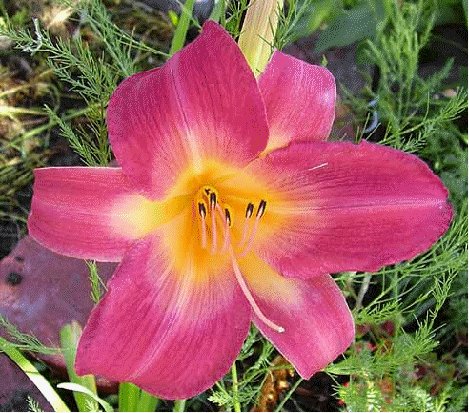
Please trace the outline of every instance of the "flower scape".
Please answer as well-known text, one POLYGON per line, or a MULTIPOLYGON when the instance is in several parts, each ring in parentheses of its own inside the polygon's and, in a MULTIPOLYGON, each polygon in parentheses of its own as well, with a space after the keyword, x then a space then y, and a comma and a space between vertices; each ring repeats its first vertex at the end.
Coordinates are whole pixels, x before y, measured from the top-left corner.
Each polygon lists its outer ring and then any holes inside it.
POLYGON ((277 51, 257 81, 236 43, 220 25, 208 20, 196 40, 169 59, 163 67, 133 75, 122 82, 110 99, 107 115, 109 139, 119 167, 59 167, 36 169, 29 231, 36 241, 59 254, 81 258, 120 262, 100 303, 93 310, 79 342, 75 365, 78 374, 99 374, 112 380, 132 382, 153 395, 168 399, 186 399, 204 391, 225 375, 236 358, 252 322, 293 365, 301 377, 308 379, 344 352, 354 339, 354 321, 345 300, 330 274, 347 271, 376 271, 384 266, 412 258, 431 247, 448 228, 453 215, 446 188, 423 161, 412 155, 372 143, 326 142, 334 119, 336 92, 334 78, 325 68, 311 65, 277 51))

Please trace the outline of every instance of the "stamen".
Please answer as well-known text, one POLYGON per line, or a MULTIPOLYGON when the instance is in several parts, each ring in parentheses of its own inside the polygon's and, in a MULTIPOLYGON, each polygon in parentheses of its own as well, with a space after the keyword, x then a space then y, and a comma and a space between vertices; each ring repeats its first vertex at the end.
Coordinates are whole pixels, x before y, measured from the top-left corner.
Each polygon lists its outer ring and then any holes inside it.
POLYGON ((285 330, 283 327, 279 326, 270 320, 263 314, 258 306, 255 301, 254 298, 249 290, 243 277, 238 266, 232 249, 230 250, 231 255, 233 267, 234 272, 239 285, 246 298, 250 304, 256 316, 266 325, 279 333, 283 333, 285 330))
POLYGON ((257 232, 260 219, 264 215, 267 203, 265 200, 261 200, 258 207, 256 214, 256 216, 253 227, 251 232, 250 237, 242 252, 239 257, 241 257, 245 256, 250 250, 251 249, 254 242, 255 236, 257 232))
POLYGON ((225 252, 227 250, 229 243, 230 237, 229 224, 228 219, 225 224, 224 231, 224 238, 223 245, 221 251, 221 252, 225 252))
POLYGON ((210 198, 210 208, 212 211, 214 210, 217 203, 217 196, 215 192, 211 192, 210 195, 209 200, 210 198))
POLYGON ((207 213, 205 203, 203 202, 199 202, 198 205, 199 213, 201 217, 201 235, 202 239, 201 240, 202 248, 205 249, 206 247, 207 242, 207 238, 206 221, 205 223, 207 213))
POLYGON ((251 217, 253 214, 254 208, 254 204, 252 203, 248 203, 248 205, 246 211, 246 218, 251 218, 251 217))
POLYGON ((215 205, 218 199, 218 194, 215 188, 211 187, 213 186, 205 185, 207 186, 202 186, 199 190, 197 194, 197 199, 206 200, 210 207, 211 208, 213 203, 215 205))
POLYGON ((215 209, 217 205, 216 199, 216 195, 213 191, 210 194, 210 204, 211 218, 212 240, 212 244, 211 253, 214 255, 217 249, 217 233, 216 222, 215 209))
POLYGON ((221 250, 221 252, 225 252, 228 247, 230 238, 230 233, 229 229, 231 225, 232 224, 231 219, 230 207, 226 205, 224 207, 225 211, 225 215, 223 217, 223 212, 221 207, 217 203, 217 210, 219 214, 222 219, 224 218, 224 238, 221 250))
POLYGON ((199 201, 198 206, 199 213, 204 220, 205 218, 207 213, 205 204, 204 202, 200 202, 199 201))
POLYGON ((228 225, 230 228, 232 225, 232 221, 230 209, 226 206, 225 207, 225 218, 228 225))
POLYGON ((267 204, 265 200, 261 200, 255 217, 260 218, 264 215, 265 211, 266 205, 267 204))
POLYGON ((256 216, 253 227, 251 232, 250 237, 244 248, 242 252, 242 253, 238 256, 243 257, 249 252, 252 247, 254 240, 256 232, 257 233, 260 217, 261 216, 256 215, 256 216))
POLYGON ((244 244, 246 240, 248 232, 249 219, 252 217, 254 209, 254 204, 252 203, 248 203, 246 210, 245 218, 243 228, 242 236, 241 240, 238 245, 238 248, 241 248, 244 244))

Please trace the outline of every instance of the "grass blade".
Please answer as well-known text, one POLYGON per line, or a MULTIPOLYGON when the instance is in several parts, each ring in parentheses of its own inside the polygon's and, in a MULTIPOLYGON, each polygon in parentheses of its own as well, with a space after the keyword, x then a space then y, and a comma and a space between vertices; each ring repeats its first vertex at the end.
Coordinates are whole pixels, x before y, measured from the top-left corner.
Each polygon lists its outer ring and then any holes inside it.
POLYGON ((62 400, 50 384, 38 371, 30 361, 25 358, 23 354, 12 345, 5 339, 0 337, 0 350, 6 353, 12 361, 14 361, 35 385, 51 405, 54 411, 63 412, 70 412, 70 410, 66 404, 62 400))

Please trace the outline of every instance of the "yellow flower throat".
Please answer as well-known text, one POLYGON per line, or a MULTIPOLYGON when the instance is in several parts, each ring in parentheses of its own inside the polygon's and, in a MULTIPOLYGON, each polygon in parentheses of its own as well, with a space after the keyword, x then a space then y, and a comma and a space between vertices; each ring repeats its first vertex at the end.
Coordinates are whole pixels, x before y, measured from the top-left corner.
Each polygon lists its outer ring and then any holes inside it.
POLYGON ((279 332, 285 331, 263 315, 256 303, 239 268, 238 261, 250 253, 256 244, 264 241, 280 223, 281 219, 270 211, 270 206, 278 202, 279 198, 262 182, 240 169, 211 161, 205 162, 202 170, 194 171, 192 168, 183 173, 169 195, 166 202, 173 203, 172 211, 178 211, 171 221, 165 234, 166 244, 171 253, 175 266, 181 274, 187 273, 187 268, 192 268, 202 279, 209 273, 216 273, 231 266, 238 283, 254 312, 266 325, 279 332))
POLYGON ((159 233, 173 269, 184 278, 189 274, 199 283, 210 282, 218 274, 226 273, 231 267, 239 285, 255 314, 267 325, 278 332, 282 332, 283 328, 277 325, 263 315, 252 296, 237 262, 250 253, 260 243, 265 242, 279 226, 285 223, 285 215, 272 212, 282 199, 258 179, 243 170, 213 161, 206 161, 197 171, 192 166, 182 173, 163 201, 151 201, 140 195, 128 196, 113 205, 111 213, 111 226, 134 239, 142 238, 155 232, 159 233))
POLYGON ((239 258, 245 256, 253 247, 256 242, 262 240, 273 227, 275 221, 269 211, 269 206, 275 199, 265 185, 240 169, 209 160, 203 164, 202 170, 196 171, 190 168, 182 174, 164 202, 172 205, 174 224, 177 228, 173 232, 177 237, 171 237, 168 246, 172 251, 178 268, 185 267, 189 253, 194 262, 206 268, 218 267, 230 259, 232 254, 239 258))

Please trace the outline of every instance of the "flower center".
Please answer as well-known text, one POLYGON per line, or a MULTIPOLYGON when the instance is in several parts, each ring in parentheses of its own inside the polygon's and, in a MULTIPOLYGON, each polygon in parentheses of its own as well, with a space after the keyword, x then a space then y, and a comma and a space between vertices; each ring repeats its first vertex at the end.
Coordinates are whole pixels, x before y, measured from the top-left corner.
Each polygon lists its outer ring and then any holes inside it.
POLYGON ((245 281, 238 264, 238 259, 248 254, 258 242, 262 241, 267 234, 268 229, 275 227, 273 216, 269 212, 269 204, 275 201, 275 196, 260 182, 242 170, 214 162, 206 162, 202 171, 195 172, 190 169, 183 174, 169 195, 169 199, 186 200, 186 205, 170 225, 172 230, 167 232, 167 243, 176 266, 182 275, 189 267, 203 278, 211 278, 209 274, 216 274, 231 266, 237 281, 257 317, 274 330, 284 332, 283 328, 270 321, 260 310, 245 281))
MULTIPOLYGON (((230 244, 232 239, 231 230, 234 224, 234 209, 227 203, 221 202, 217 190, 210 186, 206 185, 199 190, 195 198, 196 208, 198 212, 200 223, 200 240, 201 246, 204 250, 208 248, 208 243, 211 244, 210 251, 212 255, 218 252, 224 253, 230 244), (210 238, 207 242, 207 233, 211 234, 210 238)), ((241 238, 235 247, 238 251, 237 255, 241 257, 246 255, 252 247, 257 232, 259 227, 259 221, 264 216, 267 204, 266 200, 262 199, 258 202, 255 218, 253 217, 255 206, 252 202, 248 202, 245 209, 244 222, 241 233, 241 238)))
POLYGON ((230 258, 230 246, 236 257, 240 258, 248 254, 259 240, 264 239, 268 228, 275 227, 273 216, 269 212, 269 206, 276 198, 263 183, 248 174, 241 169, 213 161, 206 161, 201 169, 195 170, 190 168, 182 174, 166 198, 168 204, 174 206, 176 220, 171 224, 177 236, 171 237, 170 246, 177 261, 184 265, 189 247, 195 262, 205 266, 210 262, 217 267, 230 258))

